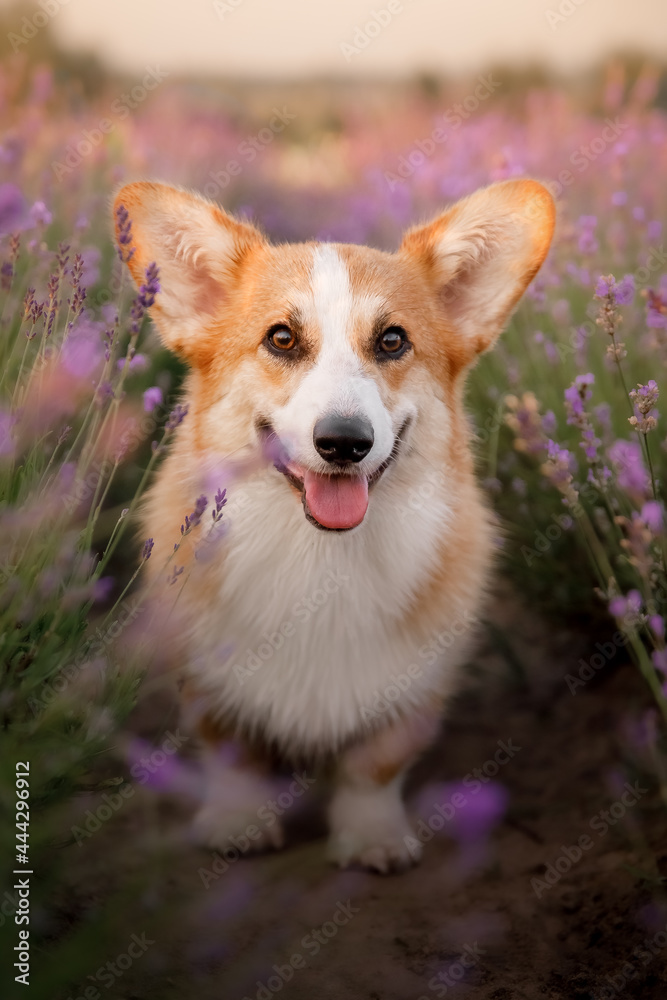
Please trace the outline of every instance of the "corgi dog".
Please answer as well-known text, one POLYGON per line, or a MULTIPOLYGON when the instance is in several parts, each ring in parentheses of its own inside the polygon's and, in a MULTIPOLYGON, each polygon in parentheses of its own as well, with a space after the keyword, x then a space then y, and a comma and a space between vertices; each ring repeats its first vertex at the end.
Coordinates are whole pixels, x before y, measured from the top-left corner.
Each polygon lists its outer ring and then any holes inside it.
POLYGON ((286 760, 329 762, 335 783, 328 811, 330 857, 341 866, 357 865, 381 872, 403 870, 418 859, 400 790, 407 770, 436 737, 446 704, 457 688, 490 580, 496 529, 476 482, 463 399, 465 378, 480 353, 491 347, 549 251, 556 211, 548 189, 531 179, 495 183, 454 204, 431 222, 409 229, 396 252, 335 243, 271 244, 259 230, 195 194, 157 183, 129 183, 115 197, 131 221, 129 270, 140 287, 149 264, 158 264, 160 289, 150 312, 163 342, 190 366, 183 393, 188 415, 176 429, 146 502, 142 525, 155 544, 144 575, 158 606, 171 602, 179 622, 173 651, 183 672, 182 698, 202 737, 206 796, 194 821, 201 841, 220 850, 244 837, 254 849, 282 845, 281 824, 257 822, 273 792, 267 763, 275 750, 286 760), (218 524, 212 495, 245 460, 244 477, 229 486, 227 508, 218 494, 218 524), (193 512, 168 574, 164 571, 186 515, 193 512))

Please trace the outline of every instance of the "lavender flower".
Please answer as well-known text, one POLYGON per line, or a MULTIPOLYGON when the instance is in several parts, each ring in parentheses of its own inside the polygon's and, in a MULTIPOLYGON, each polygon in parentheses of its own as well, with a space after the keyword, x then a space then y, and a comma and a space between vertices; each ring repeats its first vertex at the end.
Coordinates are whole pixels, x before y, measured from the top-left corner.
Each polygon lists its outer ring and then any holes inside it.
POLYGON ((51 212, 46 207, 45 203, 42 201, 36 201, 29 212, 29 220, 31 225, 45 227, 50 225, 53 217, 51 212))
POLYGON ((22 228, 25 220, 26 206, 25 200, 19 188, 15 184, 6 183, 0 185, 0 234, 7 233, 22 228))
POLYGON ((49 297, 48 303, 45 303, 46 311, 46 337, 49 337, 53 331, 56 314, 60 304, 58 297, 60 278, 59 274, 55 273, 50 276, 47 288, 49 297))
POLYGON ((71 374, 80 378, 88 378, 98 368, 102 360, 103 348, 100 336, 100 324, 93 322, 84 316, 78 320, 67 339, 62 350, 63 367, 71 374))
POLYGON ((114 584, 114 579, 111 576, 101 577, 93 583, 93 598, 95 602, 104 602, 108 600, 112 592, 114 584))
POLYGON ((633 274, 626 274, 616 286, 616 300, 618 305, 627 305, 631 304, 634 298, 635 290, 635 280, 633 274))
POLYGON ((72 298, 68 300, 72 316, 71 322, 75 321, 81 313, 87 294, 87 289, 82 285, 83 263, 82 255, 76 253, 70 281, 73 290, 73 294, 72 298))
POLYGON ((592 398, 592 392, 590 388, 594 383, 595 380, 594 375, 590 374, 576 376, 574 383, 564 393, 568 415, 567 424, 581 426, 581 420, 585 415, 585 408, 584 404, 592 398))
POLYGON ((653 533, 658 533, 662 530, 664 521, 664 514, 662 506, 658 501, 652 500, 644 504, 641 510, 640 515, 642 520, 653 533))
POLYGON ((177 404, 169 415, 166 425, 166 431, 172 431, 181 424, 188 412, 188 407, 180 404, 177 404))
POLYGON ((667 678, 667 649, 663 648, 661 649, 657 649, 652 652, 651 657, 655 668, 667 678))
POLYGON ((161 389, 157 386, 152 386, 143 392, 143 407, 145 412, 150 413, 163 404, 163 394, 161 389))
POLYGON ((146 540, 143 547, 141 557, 143 561, 147 561, 150 557, 154 546, 154 541, 152 537, 146 540))
POLYGON ((553 411, 549 410, 544 415, 541 422, 544 433, 551 436, 557 431, 557 420, 553 411))
POLYGON ((651 630, 657 638, 664 639, 665 633, 665 623, 664 618, 660 615, 656 614, 649 616, 648 623, 651 630))
POLYGON ((638 432, 646 434, 657 426, 657 412, 655 408, 659 395, 659 390, 655 380, 650 380, 645 386, 638 382, 638 389, 631 390, 629 395, 634 404, 635 414, 629 418, 629 422, 638 432))
POLYGON ((646 323, 649 328, 662 329, 667 328, 667 297, 657 293, 650 289, 647 291, 647 308, 646 323))
POLYGON ((127 357, 118 359, 116 367, 119 371, 127 366, 130 372, 145 370, 148 366, 148 360, 144 354, 135 352, 133 348, 129 347, 127 357))
POLYGON ((631 442, 619 438, 608 450, 608 455, 615 466, 617 474, 617 482, 620 488, 632 494, 644 495, 647 489, 648 477, 644 465, 640 444, 636 441, 631 442))
POLYGON ((630 302, 634 293, 634 280, 631 275, 626 275, 619 286, 613 275, 599 276, 595 289, 595 296, 601 303, 596 322, 611 337, 613 342, 607 350, 607 356, 618 362, 626 355, 623 344, 617 344, 614 338, 618 326, 622 319, 618 306, 630 302))
POLYGON ((547 443, 547 460, 541 467, 542 474, 564 495, 564 502, 568 505, 573 505, 578 500, 578 494, 572 483, 572 467, 576 468, 576 460, 568 449, 560 447, 557 443, 550 439, 547 443))
POLYGON ((131 259, 135 252, 135 248, 131 246, 133 238, 132 235, 132 224, 128 213, 124 205, 120 204, 115 211, 116 222, 117 226, 118 254, 121 262, 126 263, 131 259))
POLYGON ((185 516, 184 524, 181 527, 181 534, 184 535, 192 529, 200 524, 202 516, 208 504, 208 500, 206 496, 202 495, 196 499, 193 513, 185 516))
POLYGON ((609 610, 612 615, 617 618, 624 618, 629 615, 635 617, 640 614, 642 605, 642 597, 638 590, 633 589, 629 591, 625 597, 621 595, 612 598, 609 604, 609 610))
POLYGON ((215 506, 215 510, 212 511, 212 517, 215 522, 217 522, 222 518, 223 512, 223 507, 227 504, 226 489, 221 491, 219 488, 214 497, 215 506))
POLYGON ((611 473, 607 466, 603 464, 599 456, 599 448, 602 442, 597 436, 585 404, 592 398, 592 391, 590 387, 594 384, 594 375, 589 374, 576 376, 574 383, 564 393, 568 416, 567 423, 579 427, 581 431, 582 440, 579 445, 584 451, 589 467, 587 479, 595 486, 602 490, 606 489, 611 473))
POLYGON ((599 299, 604 299, 608 297, 616 299, 615 298, 616 281, 612 274, 607 276, 600 276, 597 281, 595 287, 595 297, 599 299))
POLYGON ((159 270, 156 262, 151 262, 146 269, 145 273, 146 281, 139 289, 139 298, 144 309, 148 309, 154 304, 156 295, 160 291, 159 274, 159 270))
POLYGON ((149 264, 145 271, 146 282, 140 286, 138 293, 132 304, 130 312, 131 324, 131 333, 138 334, 141 322, 145 314, 146 310, 154 304, 156 296, 160 290, 160 285, 158 279, 159 271, 157 266, 154 262, 149 264))

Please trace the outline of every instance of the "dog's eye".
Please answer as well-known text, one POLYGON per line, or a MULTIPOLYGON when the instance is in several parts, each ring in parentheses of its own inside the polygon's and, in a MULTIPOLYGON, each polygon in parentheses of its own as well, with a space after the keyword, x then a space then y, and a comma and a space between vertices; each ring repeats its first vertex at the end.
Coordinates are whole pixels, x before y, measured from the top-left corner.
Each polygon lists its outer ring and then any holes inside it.
POLYGON ((378 354, 385 355, 395 358, 400 356, 405 352, 409 345, 408 337, 406 332, 401 326, 390 326, 380 336, 377 342, 378 354))
POLYGON ((296 337, 293 331, 284 325, 277 325, 269 330, 267 334, 267 341, 270 347, 279 352, 291 351, 296 345, 296 337))

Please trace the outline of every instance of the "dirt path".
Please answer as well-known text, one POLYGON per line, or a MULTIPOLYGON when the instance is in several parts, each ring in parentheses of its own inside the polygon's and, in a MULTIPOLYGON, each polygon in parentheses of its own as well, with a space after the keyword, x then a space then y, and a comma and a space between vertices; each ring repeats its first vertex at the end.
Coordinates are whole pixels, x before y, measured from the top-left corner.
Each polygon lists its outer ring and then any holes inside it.
MULTIPOLYGON (((614 662, 573 696, 562 678, 594 652, 592 639, 550 629, 510 599, 498 599, 492 617, 510 638, 515 656, 513 679, 495 638, 480 649, 473 666, 482 683, 456 703, 440 743, 420 765, 410 785, 411 803, 425 819, 432 818, 442 784, 491 771, 500 741, 513 751, 495 778, 508 792, 508 809, 487 840, 473 847, 438 833, 426 846, 423 864, 402 876, 385 878, 360 872, 336 872, 325 861, 322 818, 314 795, 299 814, 290 815, 288 848, 282 853, 233 860, 216 878, 211 854, 181 842, 189 810, 182 801, 157 800, 148 792, 115 829, 130 838, 156 830, 178 844, 177 859, 158 877, 160 904, 173 911, 156 946, 124 977, 122 1000, 149 997, 159 1000, 265 1000, 275 995, 291 1000, 428 1000, 442 996, 491 1000, 571 1000, 619 996, 658 1000, 667 996, 667 928, 667 910, 652 905, 656 890, 641 873, 651 874, 653 855, 665 874, 667 844, 654 786, 630 761, 626 743, 629 717, 640 717, 649 703, 633 668, 614 662), (628 801, 623 818, 610 824, 600 815, 617 801, 628 801), (552 884, 545 880, 545 865, 553 865, 552 884)), ((488 782, 464 808, 483 813, 489 804, 488 782)), ((452 824, 465 832, 465 812, 463 808, 452 824)))

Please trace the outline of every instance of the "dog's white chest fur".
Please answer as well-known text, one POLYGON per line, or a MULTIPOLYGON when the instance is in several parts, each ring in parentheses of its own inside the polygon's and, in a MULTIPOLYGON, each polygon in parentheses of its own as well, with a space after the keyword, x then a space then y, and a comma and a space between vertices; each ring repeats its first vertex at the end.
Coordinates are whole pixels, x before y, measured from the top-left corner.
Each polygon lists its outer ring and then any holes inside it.
MULTIPOLYGON (((434 673, 419 650, 430 637, 427 628, 406 628, 403 620, 434 567, 438 540, 448 519, 444 505, 433 504, 417 518, 403 517, 406 491, 404 483, 388 480, 360 529, 350 533, 321 532, 306 521, 300 506, 273 469, 242 485, 239 499, 231 498, 224 557, 217 579, 218 593, 193 621, 190 665, 218 708, 281 744, 309 748, 333 748, 353 734, 364 730, 369 710, 398 676, 402 677, 402 699, 419 705, 430 691, 443 689, 443 665, 434 673)), ((461 607, 450 609, 461 616, 461 607)))

